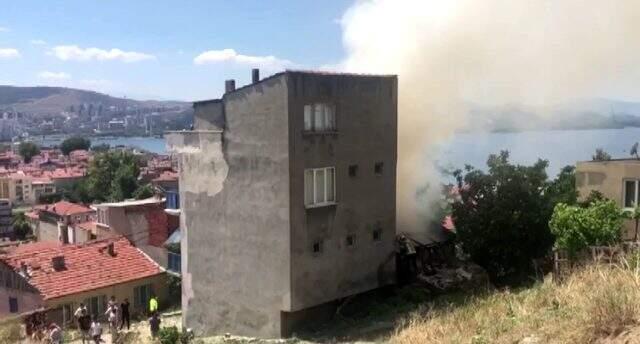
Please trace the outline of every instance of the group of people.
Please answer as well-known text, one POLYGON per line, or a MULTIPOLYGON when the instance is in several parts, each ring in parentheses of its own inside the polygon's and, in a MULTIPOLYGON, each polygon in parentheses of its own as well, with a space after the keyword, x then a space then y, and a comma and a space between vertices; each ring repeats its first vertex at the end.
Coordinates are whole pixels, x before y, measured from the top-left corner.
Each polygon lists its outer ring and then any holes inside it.
MULTIPOLYGON (((111 296, 107 304, 107 308, 104 314, 107 320, 112 339, 118 334, 118 331, 122 330, 126 322, 127 331, 130 329, 130 303, 126 297, 121 303, 117 302, 115 296, 111 296)), ((82 302, 74 314, 82 337, 82 343, 89 343, 92 341, 96 344, 103 342, 102 337, 102 326, 98 319, 97 314, 92 316, 85 305, 82 302)), ((152 336, 156 337, 159 330, 160 320, 158 314, 158 302, 156 297, 152 296, 149 302, 149 311, 151 315, 149 322, 152 336)))

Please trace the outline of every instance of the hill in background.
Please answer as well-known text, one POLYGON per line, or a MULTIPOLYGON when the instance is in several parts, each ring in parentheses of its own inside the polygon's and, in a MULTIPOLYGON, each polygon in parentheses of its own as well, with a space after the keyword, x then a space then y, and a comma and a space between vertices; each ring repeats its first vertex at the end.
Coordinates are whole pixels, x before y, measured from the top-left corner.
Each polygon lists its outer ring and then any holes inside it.
POLYGON ((10 110, 37 115, 50 114, 56 114, 67 110, 71 107, 81 104, 100 104, 104 107, 114 106, 118 108, 124 108, 128 107, 137 108, 182 108, 186 109, 191 107, 191 103, 178 101, 158 101, 152 100, 142 101, 125 98, 112 97, 106 94, 91 91, 60 87, 46 87, 42 86, 30 87, 0 86, 0 110, 10 110))

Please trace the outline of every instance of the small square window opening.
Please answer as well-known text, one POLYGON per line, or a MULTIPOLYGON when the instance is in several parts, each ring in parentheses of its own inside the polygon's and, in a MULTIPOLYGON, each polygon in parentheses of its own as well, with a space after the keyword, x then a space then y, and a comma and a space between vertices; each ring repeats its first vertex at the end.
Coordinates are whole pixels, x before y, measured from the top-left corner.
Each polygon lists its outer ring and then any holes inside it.
POLYGON ((355 235, 348 235, 346 238, 346 243, 347 247, 354 247, 355 245, 355 235))
POLYGON ((357 177, 358 165, 350 165, 348 168, 348 172, 350 177, 357 177))
POLYGON ((374 166, 374 172, 377 176, 381 176, 383 174, 383 170, 384 164, 383 162, 376 162, 374 166))
POLYGON ((377 242, 382 240, 381 239, 382 234, 381 229, 376 229, 377 230, 374 230, 372 235, 373 241, 377 242))
POLYGON ((312 246, 312 250, 314 254, 318 254, 322 252, 322 241, 315 241, 312 246))

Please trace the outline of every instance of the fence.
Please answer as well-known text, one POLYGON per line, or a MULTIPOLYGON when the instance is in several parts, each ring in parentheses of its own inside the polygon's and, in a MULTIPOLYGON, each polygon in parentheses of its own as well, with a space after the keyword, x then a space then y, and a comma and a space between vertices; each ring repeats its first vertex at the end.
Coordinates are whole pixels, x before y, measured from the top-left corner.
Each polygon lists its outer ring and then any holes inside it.
POLYGON ((555 281, 563 281, 574 269, 582 267, 588 264, 594 264, 615 265, 621 263, 624 258, 632 254, 637 254, 640 250, 640 243, 636 242, 625 242, 618 245, 610 246, 590 246, 583 250, 578 252, 572 256, 566 250, 560 249, 555 249, 553 253, 554 262, 553 271, 553 277, 555 281))

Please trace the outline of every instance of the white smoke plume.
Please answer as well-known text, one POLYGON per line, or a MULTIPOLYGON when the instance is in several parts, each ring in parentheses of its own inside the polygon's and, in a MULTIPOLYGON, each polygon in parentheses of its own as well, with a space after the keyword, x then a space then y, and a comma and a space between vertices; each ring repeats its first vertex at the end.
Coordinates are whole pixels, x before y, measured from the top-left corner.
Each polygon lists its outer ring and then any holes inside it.
POLYGON ((636 66, 640 60, 640 0, 602 1, 598 0, 373 0, 356 2, 342 17, 344 44, 348 55, 341 67, 347 71, 373 73, 393 73, 399 75, 398 231, 423 231, 428 214, 423 200, 416 202, 416 191, 427 184, 432 185, 428 194, 431 198, 439 196, 438 179, 430 160, 435 145, 467 125, 469 104, 488 106, 519 104, 546 108, 575 99, 614 94, 633 96, 633 86, 640 81, 640 69, 636 66))

